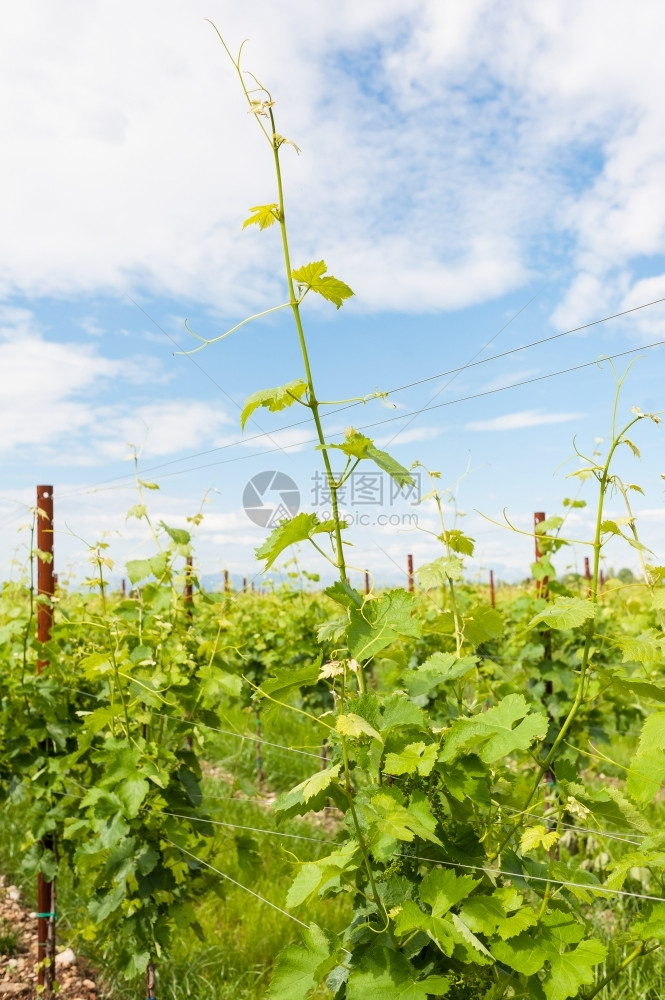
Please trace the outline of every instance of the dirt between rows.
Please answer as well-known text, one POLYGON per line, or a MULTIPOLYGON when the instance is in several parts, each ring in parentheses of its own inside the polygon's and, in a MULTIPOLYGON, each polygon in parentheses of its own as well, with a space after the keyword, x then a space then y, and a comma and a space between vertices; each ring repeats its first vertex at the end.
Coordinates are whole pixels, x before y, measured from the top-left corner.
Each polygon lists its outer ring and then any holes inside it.
MULTIPOLYGON (((38 1000, 36 967, 37 956, 37 921, 17 887, 8 883, 4 877, 0 875, 0 1000, 10 1000, 15 997, 21 1000, 38 1000)), ((94 974, 84 959, 78 957, 63 944, 56 948, 56 977, 59 987, 56 996, 68 1000, 97 1000, 100 993, 94 974)))

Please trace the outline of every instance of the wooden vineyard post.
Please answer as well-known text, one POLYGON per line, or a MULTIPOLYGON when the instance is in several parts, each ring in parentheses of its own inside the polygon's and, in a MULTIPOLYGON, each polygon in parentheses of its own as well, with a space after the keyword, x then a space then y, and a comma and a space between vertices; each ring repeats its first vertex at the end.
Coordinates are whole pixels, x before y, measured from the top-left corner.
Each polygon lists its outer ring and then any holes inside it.
POLYGON ((247 578, 243 578, 242 590, 243 594, 247 592, 247 578))
POLYGON ((495 588, 494 575, 493 570, 490 570, 489 573, 490 600, 491 607, 495 609, 495 588))
MULTIPOLYGON (((37 642, 41 644, 40 655, 37 661, 37 672, 39 676, 48 666, 48 660, 43 657, 43 645, 50 640, 53 617, 53 607, 52 600, 55 589, 53 559, 54 548, 53 519, 53 488, 49 485, 37 485, 36 521, 37 575, 37 642)), ((37 888, 37 936, 38 984, 45 997, 51 998, 55 974, 55 881, 47 881, 39 872, 37 888)), ((43 849, 52 851, 54 846, 52 834, 46 834, 42 841, 43 849)), ((48 753, 48 745, 44 743, 44 752, 48 753)))
POLYGON ((191 555, 186 556, 186 577, 184 597, 187 618, 191 620, 193 617, 193 560, 191 555))
POLYGON ((412 593, 414 592, 414 572, 413 555, 408 553, 407 558, 407 564, 408 586, 408 591, 412 593))
POLYGON ((229 571, 226 568, 224 571, 224 593, 229 593, 230 591, 229 571))
MULTIPOLYGON (((546 519, 545 512, 534 512, 534 531, 535 557, 536 563, 541 559, 542 553, 540 542, 540 537, 535 531, 536 527, 546 519)), ((536 581, 536 596, 547 599, 548 583, 548 578, 546 576, 541 580, 536 581)))
POLYGON ((369 594, 370 590, 370 579, 369 572, 365 570, 364 579, 365 595, 369 594))
POLYGON ((587 596, 590 596, 591 592, 591 581, 590 560, 588 556, 584 556, 584 574, 587 586, 587 596))
POLYGON ((148 964, 146 971, 146 1000, 155 1000, 155 966, 151 960, 148 964))
POLYGON ((264 781, 264 776, 262 760, 262 743, 261 720, 259 703, 255 707, 255 720, 256 742, 256 765, 257 783, 260 789, 264 781))

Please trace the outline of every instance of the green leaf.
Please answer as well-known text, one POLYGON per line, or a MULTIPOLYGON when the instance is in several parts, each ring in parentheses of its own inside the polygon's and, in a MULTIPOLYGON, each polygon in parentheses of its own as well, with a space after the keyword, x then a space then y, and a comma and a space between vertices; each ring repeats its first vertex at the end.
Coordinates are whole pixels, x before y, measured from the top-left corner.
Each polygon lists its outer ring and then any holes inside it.
POLYGON ((463 623, 464 638, 466 642, 475 647, 494 638, 499 638, 503 632, 503 621, 500 614, 489 606, 479 605, 472 608, 464 614, 463 623))
POLYGON ((130 507, 127 512, 126 516, 126 520, 127 520, 133 517, 139 519, 147 516, 147 509, 146 505, 142 504, 137 504, 130 507))
POLYGON ((272 412, 281 411, 291 406, 307 392, 308 386, 306 382, 300 378, 281 386, 258 391, 247 398, 241 413, 240 421, 243 431, 247 421, 254 411, 262 406, 272 412))
POLYGON ((422 776, 428 776, 433 769, 437 759, 438 749, 436 744, 427 745, 423 742, 410 743, 399 753, 388 753, 385 758, 384 771, 390 774, 396 775, 417 773, 422 776))
POLYGON ((401 589, 383 593, 379 598, 364 602, 363 608, 351 610, 350 621, 348 632, 348 645, 351 656, 360 662, 365 661, 388 646, 399 636, 418 638, 421 630, 419 621, 414 615, 416 604, 415 596, 401 589))
POLYGON ((652 598, 653 608, 659 610, 665 610, 665 588, 659 587, 653 591, 652 598))
POLYGON ((315 662, 295 670, 290 667, 286 667, 276 671, 274 676, 263 681, 257 693, 259 695, 268 695, 282 702, 300 688, 316 685, 319 676, 320 666, 320 655, 315 662))
POLYGON ((543 981, 543 987, 547 1000, 566 1000, 570 997, 578 997, 580 986, 593 984, 595 979, 594 967, 604 961, 607 954, 607 946, 594 938, 579 943, 575 948, 550 956, 550 969, 543 981))
POLYGON ((162 578, 166 570, 168 563, 168 553, 160 553, 148 559, 132 560, 126 563, 126 568, 129 579, 132 584, 136 583, 153 574, 158 580, 162 578))
POLYGON ((517 750, 527 750, 535 739, 543 739, 549 724, 544 713, 532 713, 523 695, 511 694, 486 712, 469 718, 458 719, 452 725, 445 740, 439 760, 444 761, 452 760, 462 752, 473 750, 485 763, 491 763, 517 750), (520 723, 513 728, 516 722, 520 723))
POLYGON ((175 528, 168 526, 164 521, 160 521, 159 524, 174 542, 179 545, 188 545, 191 540, 191 536, 189 532, 183 529, 175 528))
POLYGON ((302 903, 332 878, 338 876, 341 872, 357 868, 360 857, 359 846, 355 841, 349 841, 339 850, 314 862, 302 863, 287 894, 286 904, 288 908, 292 908, 302 903))
POLYGON ((350 287, 340 280, 330 275, 326 275, 327 268, 326 263, 322 260, 309 263, 298 269, 292 271, 292 278, 307 291, 312 290, 334 304, 338 309, 342 306, 343 302, 354 294, 350 287))
POLYGON ((454 529, 443 533, 443 542, 448 545, 451 550, 464 555, 473 556, 475 540, 466 535, 458 529, 454 529))
POLYGON ((642 681, 615 679, 613 683, 621 691, 627 693, 633 693, 643 698, 651 699, 660 702, 665 702, 665 687, 659 687, 654 684, 642 681))
POLYGON ((101 897, 92 898, 89 902, 87 907, 88 913, 94 923, 100 923, 116 910, 124 898, 126 893, 126 887, 124 881, 113 889, 101 897))
POLYGON ((555 831, 548 830, 543 824, 538 824, 527 828, 523 832, 520 841, 520 847, 523 852, 528 852, 536 849, 542 846, 545 850, 549 850, 559 839, 559 834, 555 831))
POLYGON ((651 801, 659 791, 665 777, 665 712, 658 712, 646 719, 643 726, 637 750, 629 768, 626 785, 627 792, 636 802, 645 804, 651 801))
POLYGON ((420 565, 416 572, 419 585, 426 590, 448 586, 448 581, 458 581, 462 579, 464 566, 462 560, 455 556, 449 557, 442 556, 430 562, 420 565))
POLYGON ((248 217, 243 223, 242 229, 244 229, 251 225, 258 225, 261 231, 268 228, 274 224, 279 218, 279 207, 277 203, 268 204, 250 207, 249 211, 253 214, 248 217))
POLYGON ((359 967, 352 969, 347 985, 346 994, 347 1000, 425 1000, 429 996, 443 997, 448 992, 450 980, 444 976, 432 975, 419 979, 420 974, 403 954, 384 948, 375 947, 362 958, 359 967))
POLYGON ((545 609, 533 617, 527 628, 531 628, 538 624, 543 623, 554 629, 568 629, 580 626, 586 621, 592 619, 596 612, 596 606, 588 599, 564 597, 558 597, 553 603, 548 605, 545 609))
POLYGON ((362 595, 347 583, 349 582, 337 580, 334 584, 324 589, 324 593, 339 605, 348 608, 356 607, 358 608, 362 607, 363 601, 362 595))
POLYGON ((139 774, 128 775, 117 788, 116 792, 125 807, 125 815, 131 819, 136 816, 142 803, 150 789, 149 782, 139 774))
MULTIPOLYGON (((335 525, 333 521, 320 522, 316 514, 312 513, 301 512, 291 519, 277 526, 260 547, 256 549, 256 558, 266 560, 265 570, 269 568, 286 548, 294 544, 308 540, 314 535, 320 533, 331 533, 335 531, 335 525)), ((346 526, 343 522, 342 527, 346 526)))
POLYGON ((279 951, 271 982, 265 1000, 304 1000, 311 995, 328 971, 327 964, 332 952, 332 947, 324 931, 314 924, 310 924, 309 928, 303 932, 301 944, 290 946, 279 951))
POLYGON ((527 976, 533 976, 542 969, 549 954, 549 950, 542 941, 531 933, 526 931, 509 940, 492 942, 491 951, 495 958, 517 972, 527 976))
POLYGON ((432 870, 426 875, 421 884, 419 896, 421 900, 431 906, 433 916, 438 917, 442 916, 463 899, 467 897, 480 882, 469 875, 458 876, 450 869, 442 869, 432 870))
POLYGON ((416 836, 441 846, 441 842, 435 835, 436 821, 430 812, 428 803, 424 793, 414 791, 408 808, 400 804, 390 790, 374 795, 370 800, 372 808, 378 818, 377 829, 379 836, 408 842, 412 842, 416 836))
POLYGON ((338 777, 341 765, 336 764, 315 774, 301 785, 304 802, 308 802, 315 796, 325 789, 338 777))
POLYGON ((631 936, 643 941, 648 941, 654 939, 665 941, 665 904, 661 903, 656 903, 648 907, 643 914, 643 920, 633 923, 631 929, 631 936))
POLYGON ((365 735, 377 740, 382 743, 383 741, 381 735, 363 718, 353 713, 339 715, 337 719, 336 729, 342 735, 358 738, 365 735))
POLYGON ((409 471, 387 453, 377 448, 371 439, 352 428, 345 430, 345 441, 341 444, 332 444, 325 447, 339 449, 349 457, 361 460, 365 459, 373 461, 378 467, 384 471, 401 487, 414 485, 414 481, 409 471))
POLYGON ((638 637, 620 637, 616 641, 623 654, 622 662, 637 662, 648 668, 656 666, 663 660, 663 637, 655 629, 650 629, 638 637))
POLYGON ((476 667, 479 658, 475 656, 469 656, 458 658, 455 653, 449 653, 435 652, 415 670, 408 671, 404 676, 404 682, 409 695, 414 698, 427 693, 440 684, 451 681, 463 676, 476 667))

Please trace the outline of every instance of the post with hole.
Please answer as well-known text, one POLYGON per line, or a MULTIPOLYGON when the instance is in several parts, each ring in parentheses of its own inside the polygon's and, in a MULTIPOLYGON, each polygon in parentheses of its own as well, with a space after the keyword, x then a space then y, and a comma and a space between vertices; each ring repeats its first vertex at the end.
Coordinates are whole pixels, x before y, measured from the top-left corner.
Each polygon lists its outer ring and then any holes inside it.
MULTIPOLYGON (((39 676, 49 665, 44 653, 44 644, 50 640, 53 617, 53 597, 55 590, 53 558, 54 550, 53 515, 53 487, 49 485, 37 485, 36 521, 37 577, 37 640, 40 645, 40 653, 37 663, 37 672, 39 676)), ((38 876, 37 897, 38 985, 43 996, 49 998, 52 994, 55 975, 55 881, 46 881, 40 872, 38 876)), ((54 851, 53 834, 46 834, 42 840, 44 850, 54 851)), ((48 746, 45 742, 43 751, 48 752, 48 746)))

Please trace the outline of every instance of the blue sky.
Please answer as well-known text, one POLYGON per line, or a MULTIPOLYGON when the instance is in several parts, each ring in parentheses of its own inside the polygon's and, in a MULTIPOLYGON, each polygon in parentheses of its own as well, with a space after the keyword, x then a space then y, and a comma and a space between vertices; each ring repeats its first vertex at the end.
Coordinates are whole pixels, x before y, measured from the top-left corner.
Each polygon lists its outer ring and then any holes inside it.
MULTIPOLYGON (((275 313, 189 359, 173 352, 194 345, 183 323, 212 338, 248 315, 285 301, 277 231, 240 230, 249 206, 275 200, 269 151, 244 106, 230 67, 204 16, 214 19, 233 47, 249 36, 245 62, 273 92, 279 130, 303 150, 283 154, 293 264, 321 259, 357 293, 342 309, 306 301, 305 316, 318 394, 337 399, 420 384, 326 419, 331 434, 372 423, 371 435, 406 466, 418 459, 456 487, 461 526, 478 540, 470 573, 514 579, 527 575, 533 541, 494 525, 505 507, 512 522, 528 532, 534 510, 559 513, 563 498, 575 494, 573 437, 586 453, 608 434, 614 390, 611 368, 590 364, 601 356, 635 351, 615 361, 621 371, 636 356, 619 408, 627 421, 633 404, 646 411, 663 408, 663 347, 649 346, 665 339, 665 302, 521 351, 523 346, 665 296, 665 72, 659 50, 665 16, 662 4, 481 2, 342 2, 313 16, 305 2, 255 3, 250 14, 224 2, 71 3, 57 11, 45 0, 29 0, 11 12, 0 46, 6 157, 0 167, 0 407, 1 411, 0 556, 3 577, 26 550, 25 524, 37 481, 56 486, 58 569, 85 573, 86 543, 107 537, 118 566, 147 550, 143 527, 123 515, 134 500, 128 442, 140 448, 142 469, 162 487, 150 496, 156 518, 178 525, 206 499, 195 551, 202 572, 252 577, 260 570, 252 552, 266 534, 242 511, 243 488, 252 475, 281 470, 298 484, 303 510, 312 503, 318 459, 300 407, 273 415, 260 410, 241 436, 238 416, 246 395, 302 375, 297 341, 286 312, 275 313), (431 377, 480 361, 453 376, 431 377), (580 371, 541 378, 582 364, 580 371)), ((348 506, 372 523, 349 528, 353 566, 397 583, 411 551, 419 564, 439 553, 427 530, 436 526, 431 512, 408 501, 348 506), (389 514, 406 515, 399 525, 374 523, 389 514)), ((635 498, 640 530, 659 558, 665 543, 662 430, 645 422, 637 430, 642 459, 621 455, 617 470, 646 491, 635 498)), ((589 536, 592 514, 581 510, 568 522, 576 538, 589 536)), ((612 549, 607 564, 638 566, 634 551, 612 549)), ((583 549, 559 557, 559 568, 581 564, 583 549)), ((322 570, 317 554, 301 552, 302 566, 322 570)))

